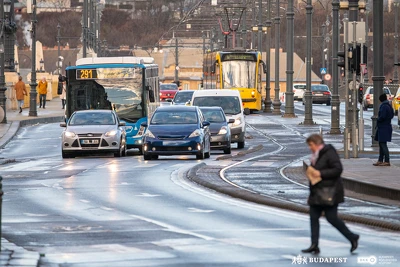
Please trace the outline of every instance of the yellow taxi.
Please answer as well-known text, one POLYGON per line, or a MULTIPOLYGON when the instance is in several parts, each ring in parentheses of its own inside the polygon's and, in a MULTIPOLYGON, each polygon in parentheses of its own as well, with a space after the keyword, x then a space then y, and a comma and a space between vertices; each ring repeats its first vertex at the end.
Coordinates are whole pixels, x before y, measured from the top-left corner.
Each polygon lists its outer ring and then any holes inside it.
POLYGON ((392 106, 394 110, 396 116, 397 114, 398 116, 398 112, 400 107, 400 86, 397 90, 396 94, 395 95, 392 100, 392 106))

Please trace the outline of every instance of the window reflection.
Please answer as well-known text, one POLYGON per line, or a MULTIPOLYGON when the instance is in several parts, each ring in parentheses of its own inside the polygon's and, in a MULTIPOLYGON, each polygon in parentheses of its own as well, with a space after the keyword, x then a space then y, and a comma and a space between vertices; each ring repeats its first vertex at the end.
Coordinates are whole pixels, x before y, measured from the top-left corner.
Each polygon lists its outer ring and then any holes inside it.
POLYGON ((224 86, 225 89, 242 88, 255 88, 256 75, 256 62, 246 61, 226 61, 222 63, 222 67, 224 86))

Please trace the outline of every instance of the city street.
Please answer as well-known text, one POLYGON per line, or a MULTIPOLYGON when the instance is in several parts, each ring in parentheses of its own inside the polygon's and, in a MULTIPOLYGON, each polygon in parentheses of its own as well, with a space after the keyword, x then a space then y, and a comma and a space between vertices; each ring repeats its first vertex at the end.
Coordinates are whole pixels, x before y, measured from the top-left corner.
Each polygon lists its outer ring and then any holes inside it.
MULTIPOLYGON (((61 158, 60 136, 62 129, 56 124, 41 124, 21 128, 16 137, 0 152, 0 157, 5 160, 2 169, 4 197, 3 202, 3 236, 8 240, 27 249, 41 253, 40 266, 69 266, 73 267, 130 266, 291 266, 294 258, 310 244, 309 219, 307 215, 255 204, 228 197, 201 187, 186 180, 186 173, 190 168, 201 162, 190 157, 162 157, 156 161, 145 161, 132 150, 127 158, 114 158, 110 156, 81 157, 67 160, 61 158)), ((317 264, 313 266, 358 266, 357 257, 383 256, 398 257, 400 249, 400 234, 353 224, 348 226, 361 236, 359 248, 354 255, 349 252, 350 243, 322 218, 322 224, 320 245, 321 251, 320 258, 331 257, 346 258, 346 264, 331 263, 317 264)), ((308 152, 300 131, 309 132, 317 131, 321 125, 324 131, 329 130, 330 107, 314 105, 315 121, 320 124, 310 128, 298 127, 299 134, 289 134, 290 142, 286 138, 267 139, 255 131, 261 127, 268 132, 268 125, 273 123, 261 113, 247 116, 249 139, 245 149, 262 144, 267 152, 274 152, 272 160, 278 161, 282 160, 282 164, 304 157, 308 152), (293 149, 280 152, 276 147, 292 145, 293 149)), ((217 150, 205 163, 212 166, 229 166, 235 159, 217 160, 221 155, 217 150)), ((341 146, 341 136, 327 137, 328 142, 341 146)), ((296 113, 301 114, 305 107, 296 102, 296 113)), ((398 146, 399 134, 397 129, 394 137, 398 146)), ((368 204, 364 209, 374 211, 374 207, 368 204)), ((249 154, 237 162, 259 154, 249 154)), ((284 131, 276 131, 277 135, 284 136, 284 131)), ((278 178, 280 173, 267 173, 278 178)), ((365 112, 366 121, 372 112, 365 112)), ((232 155, 236 155, 240 151, 235 148, 232 155)), ((273 120, 284 120, 278 116, 273 120)), ((285 190, 289 190, 290 184, 285 186, 285 190)))

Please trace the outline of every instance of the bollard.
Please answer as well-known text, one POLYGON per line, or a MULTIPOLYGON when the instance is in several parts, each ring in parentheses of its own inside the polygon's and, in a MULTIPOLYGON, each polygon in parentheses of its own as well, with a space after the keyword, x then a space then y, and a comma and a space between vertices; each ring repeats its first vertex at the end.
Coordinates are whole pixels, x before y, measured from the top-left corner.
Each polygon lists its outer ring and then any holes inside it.
POLYGON ((2 189, 2 179, 3 179, 1 175, 0 177, 0 253, 1 251, 1 245, 2 229, 2 203, 3 193, 4 193, 2 189))

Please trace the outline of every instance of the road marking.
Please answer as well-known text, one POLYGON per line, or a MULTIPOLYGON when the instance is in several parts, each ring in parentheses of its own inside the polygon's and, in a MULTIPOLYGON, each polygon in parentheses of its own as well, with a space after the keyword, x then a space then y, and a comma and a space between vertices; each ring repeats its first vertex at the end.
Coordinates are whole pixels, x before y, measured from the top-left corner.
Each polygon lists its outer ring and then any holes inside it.
POLYGON ((140 165, 132 167, 135 168, 150 168, 155 167, 161 165, 159 164, 152 164, 147 163, 140 165))
POLYGON ((188 208, 189 213, 190 212, 197 213, 211 213, 215 211, 216 210, 206 210, 195 208, 188 208))
POLYGON ((84 199, 80 199, 79 201, 85 203, 90 203, 90 201, 84 199))
POLYGON ((134 196, 141 197, 157 197, 161 195, 155 195, 147 193, 142 193, 138 195, 136 195, 134 196))
POLYGON ((41 214, 27 213, 22 213, 25 215, 31 217, 45 217, 49 215, 47 214, 41 214))
POLYGON ((100 208, 107 211, 111 211, 115 209, 111 208, 108 207, 103 206, 101 207, 100 208))

